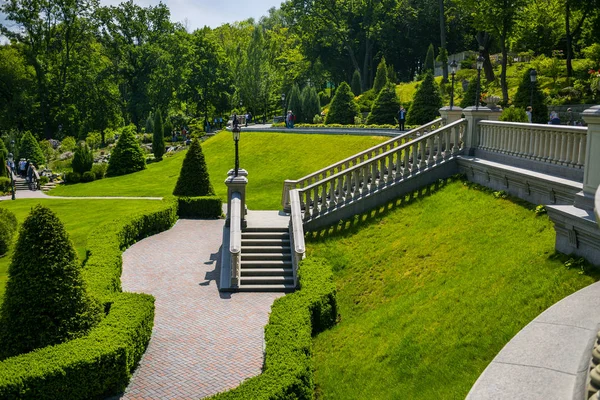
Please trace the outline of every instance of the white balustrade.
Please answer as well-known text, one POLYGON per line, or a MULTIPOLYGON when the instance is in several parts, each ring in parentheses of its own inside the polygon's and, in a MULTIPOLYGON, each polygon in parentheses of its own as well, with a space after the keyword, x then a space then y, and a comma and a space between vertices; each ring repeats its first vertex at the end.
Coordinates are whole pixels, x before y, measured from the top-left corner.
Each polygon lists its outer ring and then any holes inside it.
POLYGON ((302 213, 300 198, 297 190, 291 190, 290 195, 291 210, 290 217, 290 233, 291 245, 293 253, 292 262, 294 285, 296 288, 298 283, 297 278, 297 274, 299 263, 305 256, 305 246, 302 213))
POLYGON ((240 192, 234 192, 232 195, 230 200, 231 204, 230 227, 230 244, 229 248, 230 252, 231 268, 231 287, 238 287, 239 283, 240 273, 242 233, 241 224, 242 217, 241 196, 240 192))
POLYGON ((408 141, 423 135, 442 126, 442 118, 438 119, 390 139, 386 141, 336 163, 328 166, 299 179, 295 180, 285 180, 282 195, 282 206, 284 210, 288 210, 290 206, 290 190, 308 186, 334 175, 341 171, 352 167, 377 156, 403 144, 408 141))
POLYGON ((399 146, 390 149, 374 157, 324 178, 310 185, 294 190, 299 196, 300 207, 304 212, 304 221, 306 222, 334 209, 343 203, 357 200, 394 182, 398 182, 453 157, 461 152, 463 147, 462 138, 466 124, 466 119, 461 119, 446 126, 425 134, 399 146))
POLYGON ((480 121, 478 125, 480 138, 480 144, 479 149, 497 153, 575 168, 582 168, 585 163, 586 142, 587 128, 581 127, 519 123, 496 121, 480 121))

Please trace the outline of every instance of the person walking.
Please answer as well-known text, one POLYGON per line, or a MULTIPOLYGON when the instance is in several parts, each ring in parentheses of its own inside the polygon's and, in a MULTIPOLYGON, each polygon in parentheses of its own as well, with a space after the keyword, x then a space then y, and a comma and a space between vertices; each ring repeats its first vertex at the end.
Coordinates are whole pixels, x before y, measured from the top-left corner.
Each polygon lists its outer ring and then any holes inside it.
POLYGON ((527 118, 529 123, 532 123, 532 107, 530 106, 528 106, 526 110, 526 112, 527 118))
POLYGON ((398 112, 398 116, 399 128, 400 131, 404 131, 405 129, 406 110, 401 106, 398 112))
POLYGON ((570 108, 568 108, 566 114, 567 121, 567 125, 571 126, 574 125, 574 121, 572 109, 570 108))

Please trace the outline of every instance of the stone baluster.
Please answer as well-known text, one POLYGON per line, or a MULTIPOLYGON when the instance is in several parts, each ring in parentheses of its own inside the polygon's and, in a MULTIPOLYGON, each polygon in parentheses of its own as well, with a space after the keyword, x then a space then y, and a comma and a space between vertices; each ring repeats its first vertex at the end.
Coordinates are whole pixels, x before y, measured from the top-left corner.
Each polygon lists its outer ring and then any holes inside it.
POLYGON ((314 186, 312 190, 313 190, 312 199, 313 197, 312 217, 315 218, 318 216, 319 212, 319 202, 320 198, 319 193, 319 185, 315 185, 317 186, 314 186))
POLYGON ((300 192, 301 198, 305 199, 304 200, 304 220, 306 221, 310 220, 311 212, 311 204, 310 191, 302 191, 304 192, 300 192))
POLYGON ((322 209, 326 209, 328 204, 328 194, 327 189, 331 180, 328 180, 319 186, 321 186, 321 200, 320 202, 322 209))
POLYGON ((468 107, 463 110, 464 115, 467 120, 467 128, 463 139, 464 141, 465 155, 475 155, 475 151, 479 148, 481 135, 480 132, 479 121, 484 120, 496 120, 499 118, 500 112, 495 110, 491 110, 487 107, 479 107, 476 111, 475 107, 468 107))

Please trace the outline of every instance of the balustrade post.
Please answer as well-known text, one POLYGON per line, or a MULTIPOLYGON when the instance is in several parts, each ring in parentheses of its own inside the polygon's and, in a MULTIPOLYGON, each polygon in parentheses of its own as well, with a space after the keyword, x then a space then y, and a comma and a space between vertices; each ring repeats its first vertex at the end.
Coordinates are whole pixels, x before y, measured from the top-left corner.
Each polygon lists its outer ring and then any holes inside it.
POLYGON ((473 106, 463 109, 463 113, 467 121, 466 130, 464 136, 464 146, 466 155, 475 155, 475 150, 479 147, 480 143, 479 121, 485 120, 498 121, 500 114, 499 109, 492 110, 487 107, 483 107, 481 106, 477 109, 473 106))
POLYGON ((594 207, 594 197, 597 190, 600 185, 600 105, 596 105, 584 111, 582 114, 583 119, 588 125, 586 149, 584 159, 584 172, 583 191, 579 193, 575 201, 575 206, 581 208, 592 210, 594 207))
POLYGON ((462 118, 463 109, 461 107, 455 106, 451 109, 450 107, 446 106, 438 110, 441 116, 443 127, 462 118))
POLYGON ((230 226, 231 206, 231 198, 233 193, 239 192, 241 196, 241 227, 244 228, 246 227, 246 208, 245 204, 246 192, 246 187, 248 182, 247 175, 248 175, 247 171, 243 169, 238 169, 238 176, 235 176, 234 171, 231 169, 228 173, 228 178, 224 181, 228 189, 227 200, 228 198, 227 209, 226 226, 230 226))

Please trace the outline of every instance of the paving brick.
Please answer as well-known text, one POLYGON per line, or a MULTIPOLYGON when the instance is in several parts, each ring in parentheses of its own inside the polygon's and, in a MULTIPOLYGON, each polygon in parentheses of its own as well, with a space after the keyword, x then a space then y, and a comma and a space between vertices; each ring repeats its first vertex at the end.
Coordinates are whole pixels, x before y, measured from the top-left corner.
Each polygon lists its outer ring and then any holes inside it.
POLYGON ((150 293, 157 298, 153 333, 148 348, 121 399, 196 399, 209 396, 235 387, 242 381, 260 373, 263 360, 263 329, 267 322, 272 303, 282 293, 246 293, 220 294, 216 285, 220 275, 219 265, 223 220, 179 220, 172 229, 136 243, 123 253, 122 291, 150 293))

